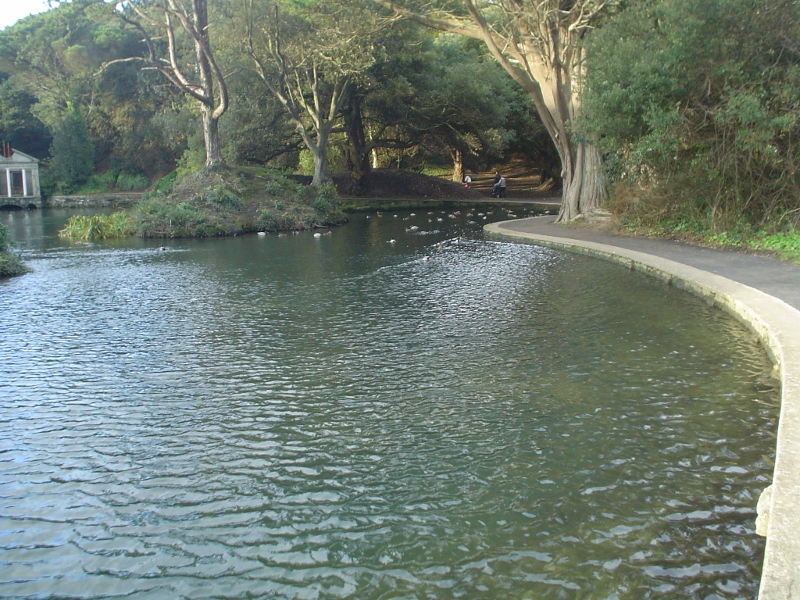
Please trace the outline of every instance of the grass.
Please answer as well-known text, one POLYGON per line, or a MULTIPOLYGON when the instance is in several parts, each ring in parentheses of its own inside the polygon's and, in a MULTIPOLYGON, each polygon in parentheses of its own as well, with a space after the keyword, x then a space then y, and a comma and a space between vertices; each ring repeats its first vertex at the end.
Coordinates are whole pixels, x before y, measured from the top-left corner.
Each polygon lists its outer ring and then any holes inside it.
POLYGON ((101 214, 89 216, 75 215, 69 218, 64 228, 59 232, 59 236, 68 239, 83 241, 90 241, 128 237, 134 233, 132 214, 122 211, 109 214, 101 214))
POLYGON ((767 250, 776 253, 781 259, 800 264, 800 232, 796 231, 789 232, 775 233, 768 234, 764 233, 751 237, 748 241, 750 247, 759 250, 767 250))
POLYGON ((665 219, 658 221, 645 222, 623 218, 619 219, 620 224, 628 233, 638 236, 676 239, 720 249, 766 252, 788 262, 800 264, 800 231, 794 230, 777 231, 768 229, 757 229, 745 223, 737 223, 725 229, 712 228, 709 222, 699 219, 683 219, 679 220, 665 219))

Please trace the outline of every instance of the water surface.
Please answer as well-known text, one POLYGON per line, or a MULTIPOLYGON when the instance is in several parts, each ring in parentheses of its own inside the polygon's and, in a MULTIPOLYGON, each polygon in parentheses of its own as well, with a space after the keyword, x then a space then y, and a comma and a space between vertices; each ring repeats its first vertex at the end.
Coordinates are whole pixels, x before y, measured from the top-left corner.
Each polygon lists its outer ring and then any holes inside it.
POLYGON ((67 215, 59 212, 1 214, 34 273, 0 283, 0 596, 15 598, 751 598, 755 596, 764 546, 753 527, 757 495, 770 481, 778 396, 761 382, 771 367, 751 336, 726 316, 693 297, 613 264, 534 246, 484 242, 479 225, 507 214, 477 215, 425 211, 363 215, 325 235, 247 236, 229 239, 71 244, 54 237, 67 215))

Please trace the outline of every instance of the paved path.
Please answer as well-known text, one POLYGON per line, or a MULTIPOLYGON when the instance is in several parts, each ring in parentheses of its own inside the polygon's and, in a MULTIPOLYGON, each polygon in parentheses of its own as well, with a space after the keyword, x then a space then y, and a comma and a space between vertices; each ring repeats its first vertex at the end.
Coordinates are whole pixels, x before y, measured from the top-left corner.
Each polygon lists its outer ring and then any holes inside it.
POLYGON ((772 483, 762 494, 758 504, 757 530, 767 538, 758 600, 800 600, 800 266, 761 256, 716 250, 670 241, 626 237, 555 225, 553 215, 490 224, 485 227, 488 236, 515 239, 577 251, 605 258, 651 274, 714 302, 734 314, 757 334, 780 371, 781 385, 781 405, 777 436, 776 457, 772 483))
POLYGON ((800 310, 800 266, 757 255, 718 250, 671 241, 620 236, 602 233, 590 230, 560 226, 554 223, 556 217, 546 216, 505 222, 500 225, 500 229, 576 240, 589 241, 636 251, 665 258, 731 279, 767 293, 782 300, 800 310))

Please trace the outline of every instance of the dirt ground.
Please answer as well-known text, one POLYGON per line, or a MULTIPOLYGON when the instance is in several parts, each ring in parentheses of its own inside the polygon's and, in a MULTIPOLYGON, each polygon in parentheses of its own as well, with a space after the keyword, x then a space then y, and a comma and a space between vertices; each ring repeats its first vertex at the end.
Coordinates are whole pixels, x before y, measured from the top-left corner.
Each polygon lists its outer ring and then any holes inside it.
POLYGON ((518 199, 534 199, 551 198, 555 196, 560 196, 560 190, 552 180, 542 180, 541 171, 526 161, 516 158, 511 158, 503 164, 495 166, 486 172, 468 173, 472 179, 472 187, 490 197, 496 171, 506 178, 507 184, 507 197, 518 199))
MULTIPOLYGON (((431 177, 408 171, 401 171, 393 169, 378 169, 371 173, 369 187, 361 193, 363 197, 401 199, 429 199, 433 200, 450 199, 478 200, 491 197, 495 171, 500 172, 507 180, 507 198, 520 200, 525 199, 550 199, 560 196, 560 191, 551 180, 543 182, 539 170, 521 160, 511 159, 501 166, 497 166, 484 172, 468 172, 473 181, 469 188, 443 177, 431 177)), ((343 190, 347 182, 345 177, 335 177, 336 183, 343 195, 347 195, 343 190)))

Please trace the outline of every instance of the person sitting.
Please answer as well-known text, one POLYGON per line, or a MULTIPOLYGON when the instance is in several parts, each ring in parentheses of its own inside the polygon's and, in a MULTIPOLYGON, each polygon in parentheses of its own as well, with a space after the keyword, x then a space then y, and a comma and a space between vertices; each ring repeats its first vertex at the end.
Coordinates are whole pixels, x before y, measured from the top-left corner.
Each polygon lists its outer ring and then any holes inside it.
POLYGON ((464 184, 466 188, 470 188, 471 184, 472 181, 470 176, 467 173, 464 178, 464 184))

